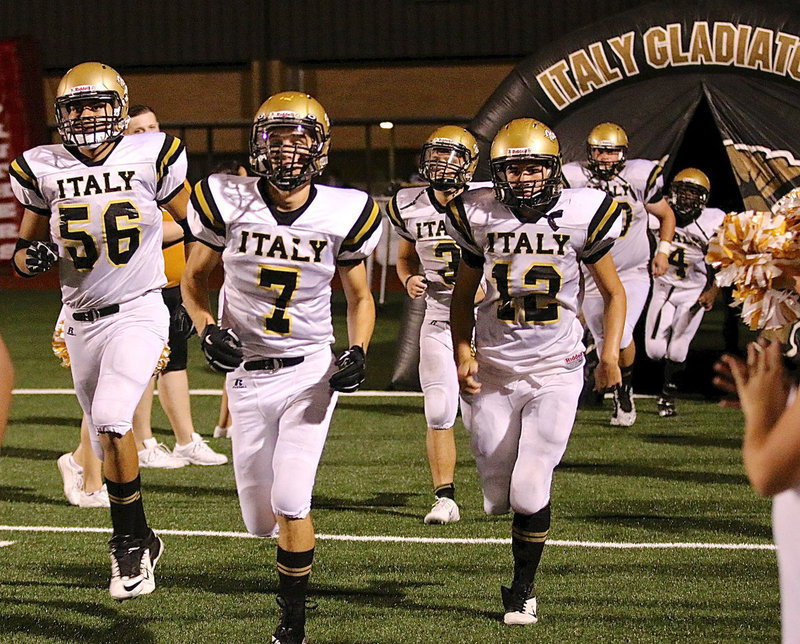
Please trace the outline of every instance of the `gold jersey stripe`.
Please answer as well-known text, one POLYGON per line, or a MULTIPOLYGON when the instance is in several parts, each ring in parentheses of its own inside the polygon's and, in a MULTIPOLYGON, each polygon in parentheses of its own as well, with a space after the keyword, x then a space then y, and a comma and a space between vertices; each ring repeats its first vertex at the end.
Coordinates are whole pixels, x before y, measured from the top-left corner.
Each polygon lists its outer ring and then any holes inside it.
POLYGON ((344 240, 341 246, 348 247, 358 247, 366 233, 370 231, 379 215, 379 209, 377 203, 372 202, 372 207, 366 221, 359 231, 352 237, 344 240))
POLYGON ((159 183, 164 175, 167 167, 173 162, 176 155, 180 150, 182 146, 181 141, 175 137, 170 137, 172 140, 165 154, 160 160, 159 166, 157 170, 157 179, 159 183))
POLYGON ((200 214, 205 215, 212 228, 216 230, 222 230, 224 233, 224 223, 218 218, 216 205, 210 195, 210 189, 208 195, 205 193, 208 188, 207 178, 196 184, 193 193, 193 198, 196 198, 196 205, 199 206, 200 214))
POLYGON ((590 233, 585 246, 591 246, 601 232, 605 232, 607 224, 612 221, 618 212, 619 204, 608 196, 600 207, 601 211, 605 203, 610 202, 602 216, 598 219, 595 215, 590 226, 590 233))

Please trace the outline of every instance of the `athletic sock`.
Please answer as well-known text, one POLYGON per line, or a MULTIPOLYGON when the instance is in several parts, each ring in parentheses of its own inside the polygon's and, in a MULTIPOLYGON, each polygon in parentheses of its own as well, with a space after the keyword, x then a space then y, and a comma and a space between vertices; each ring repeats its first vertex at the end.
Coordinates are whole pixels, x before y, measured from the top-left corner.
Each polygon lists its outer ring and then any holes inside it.
POLYGON ((676 378, 685 370, 685 362, 678 362, 667 359, 664 365, 664 381, 663 392, 667 395, 674 395, 677 389, 676 378))
POLYGON ((450 483, 441 485, 434 490, 435 497, 440 498, 445 497, 454 500, 455 498, 455 488, 454 483, 450 483))
POLYGON ((514 574, 513 587, 528 589, 533 586, 535 575, 540 562, 550 525, 550 503, 536 513, 530 515, 515 513, 512 525, 512 552, 514 560, 514 574))
POLYGON ((148 536, 149 530, 144 511, 141 493, 141 481, 138 474, 134 480, 124 483, 120 483, 105 479, 110 502, 110 508, 113 531, 114 536, 121 535, 129 535, 135 538, 144 538, 148 536))
POLYGON ((285 550, 278 545, 277 550, 277 568, 279 579, 279 595, 289 602, 304 601, 306 593, 314 556, 314 548, 303 552, 293 552, 285 550))

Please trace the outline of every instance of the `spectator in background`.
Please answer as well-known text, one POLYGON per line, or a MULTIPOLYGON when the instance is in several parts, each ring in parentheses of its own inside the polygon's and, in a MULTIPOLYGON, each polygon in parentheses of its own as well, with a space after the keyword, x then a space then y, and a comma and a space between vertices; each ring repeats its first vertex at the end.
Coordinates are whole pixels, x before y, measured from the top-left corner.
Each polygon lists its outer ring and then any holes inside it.
MULTIPOLYGON (((227 456, 214 451, 194 429, 192 420, 187 370, 188 340, 187 329, 192 326, 183 309, 180 291, 180 281, 185 264, 186 252, 183 239, 179 239, 171 244, 165 244, 163 251, 168 285, 162 289, 162 296, 170 312, 169 361, 158 377, 159 400, 168 418, 176 439, 176 445, 172 452, 152 436, 151 419, 153 393, 156 377, 152 379, 136 409, 134 416, 134 430, 141 467, 177 468, 187 464, 208 465, 219 465, 227 463, 227 456)), ((129 135, 161 131, 158 121, 153 109, 145 105, 132 105, 129 111, 130 119, 125 134, 129 135)), ((168 213, 163 212, 164 226, 175 225, 168 213)))
POLYGON ((12 392, 15 376, 12 362, 9 353, 0 335, 0 447, 2 447, 6 430, 12 396, 12 392))

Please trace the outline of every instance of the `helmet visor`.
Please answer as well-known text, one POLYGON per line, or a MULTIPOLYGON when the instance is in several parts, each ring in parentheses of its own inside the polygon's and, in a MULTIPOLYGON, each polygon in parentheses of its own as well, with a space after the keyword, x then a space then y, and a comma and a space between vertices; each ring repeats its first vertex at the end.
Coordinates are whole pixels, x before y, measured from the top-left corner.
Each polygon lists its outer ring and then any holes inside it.
POLYGON ((57 128, 65 144, 81 147, 94 147, 108 140, 121 135, 125 125, 122 118, 122 103, 117 93, 113 91, 100 92, 90 91, 57 98, 55 103, 57 128))
POLYGON ((436 144, 427 144, 423 146, 420 164, 420 175, 435 189, 443 191, 462 188, 471 179, 470 166, 472 161, 470 153, 463 145, 438 143, 436 144))

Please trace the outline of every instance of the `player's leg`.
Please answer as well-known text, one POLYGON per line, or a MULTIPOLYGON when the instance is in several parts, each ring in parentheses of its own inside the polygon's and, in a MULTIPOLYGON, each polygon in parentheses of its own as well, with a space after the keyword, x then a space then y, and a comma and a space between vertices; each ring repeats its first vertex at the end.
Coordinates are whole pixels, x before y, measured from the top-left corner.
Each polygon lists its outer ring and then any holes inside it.
POLYGON ((675 314, 675 319, 672 325, 672 331, 664 363, 664 382, 661 396, 659 400, 659 415, 673 416, 677 413, 675 400, 678 392, 678 379, 685 369, 685 364, 690 344, 701 324, 705 311, 701 306, 695 305, 700 292, 688 291, 681 298, 675 314), (662 401, 667 412, 662 414, 662 401))
POLYGON ((142 500, 138 458, 132 427, 133 413, 149 381, 166 343, 167 329, 167 312, 159 295, 155 293, 125 304, 117 314, 89 323, 100 358, 98 381, 91 404, 90 427, 98 437, 103 452, 104 472, 111 505, 113 536, 109 543, 112 561, 112 577, 109 590, 113 598, 121 600, 152 592, 155 587, 153 571, 163 551, 163 543, 148 526, 142 500))
POLYGON ((424 519, 425 524, 440 524, 456 522, 461 518, 455 499, 454 475, 456 462, 456 447, 453 427, 458 409, 458 382, 455 364, 453 360, 452 343, 449 326, 446 322, 435 322, 425 321, 422 326, 420 334, 420 352, 419 375, 424 397, 424 407, 427 426, 426 439, 426 448, 436 500, 431 510, 424 519))
POLYGON ((540 386, 526 382, 520 386, 528 388, 528 392, 519 391, 521 397, 527 395, 527 401, 521 411, 520 421, 522 428, 518 446, 518 453, 511 480, 510 501, 514 516, 512 528, 512 552, 514 560, 514 575, 511 585, 503 593, 506 612, 504 623, 522 625, 534 623, 538 620, 534 581, 550 526, 550 495, 553 472, 564 454, 574 421, 583 380, 582 370, 547 377, 540 386))
POLYGON ((611 425, 620 426, 632 426, 636 418, 636 412, 633 394, 633 367, 636 355, 636 348, 633 336, 634 329, 646 303, 648 294, 650 290, 650 280, 646 273, 640 271, 632 275, 620 275, 626 294, 626 318, 622 336, 619 362, 622 379, 622 384, 615 392, 615 413, 611 420, 611 425))
POLYGON ((278 602, 281 609, 281 619, 274 635, 275 640, 281 642, 302 641, 305 633, 305 603, 309 579, 314 559, 314 533, 310 515, 312 490, 337 397, 330 389, 327 378, 336 370, 331 353, 325 350, 307 357, 303 363, 277 373, 274 384, 289 400, 280 415, 278 437, 272 462, 275 477, 272 490, 272 506, 280 526, 277 547, 277 564, 279 581, 278 602))
POLYGON ((484 511, 488 514, 506 514, 511 507, 509 498, 512 473, 516 459, 520 430, 520 418, 515 393, 520 381, 494 382, 484 370, 479 377, 482 388, 479 394, 462 398, 462 413, 464 424, 470 436, 470 443, 480 478, 484 501, 484 511))
POLYGON ((80 442, 78 448, 71 454, 74 464, 78 466, 83 485, 77 500, 80 507, 109 507, 109 501, 107 489, 102 479, 102 463, 95 454, 91 445, 88 422, 85 415, 82 419, 80 433, 80 442))
POLYGON ((645 346, 648 357, 663 364, 664 378, 662 382, 662 391, 657 404, 659 417, 666 417, 675 415, 674 399, 668 392, 668 360, 665 360, 673 330, 676 312, 675 303, 670 299, 674 294, 674 287, 656 280, 654 284, 651 299, 646 315, 645 346))

